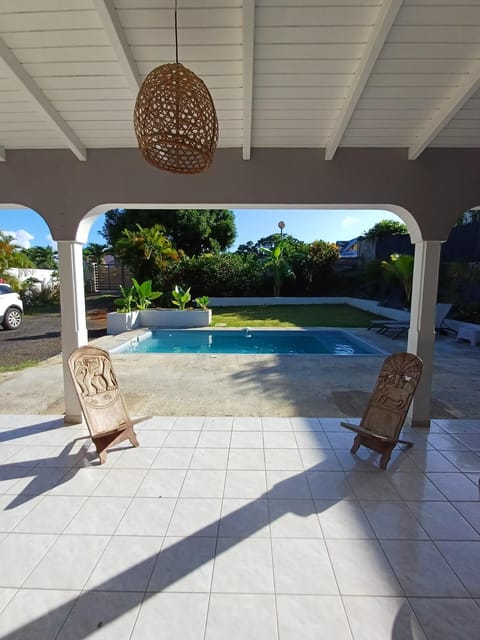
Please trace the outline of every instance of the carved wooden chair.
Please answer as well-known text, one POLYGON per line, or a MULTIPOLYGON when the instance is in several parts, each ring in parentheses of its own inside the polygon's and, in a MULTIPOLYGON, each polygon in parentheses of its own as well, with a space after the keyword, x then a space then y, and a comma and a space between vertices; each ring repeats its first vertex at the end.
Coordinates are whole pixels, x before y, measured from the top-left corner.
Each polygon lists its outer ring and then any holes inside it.
POLYGON ((134 424, 147 419, 141 418, 133 421, 129 416, 124 399, 119 390, 109 353, 99 348, 91 346, 82 346, 73 351, 68 360, 69 368, 86 423, 102 464, 106 461, 106 452, 109 447, 128 439, 134 447, 140 446, 133 428, 134 424))
POLYGON ((382 454, 380 461, 380 467, 385 470, 391 456, 392 451, 397 444, 404 444, 409 447, 414 446, 412 442, 399 439, 399 435, 403 425, 421 375, 423 364, 418 356, 408 353, 396 353, 386 358, 381 369, 374 389, 369 399, 366 409, 359 425, 354 425, 347 422, 341 422, 342 426, 357 433, 351 450, 353 454, 362 445, 382 454))

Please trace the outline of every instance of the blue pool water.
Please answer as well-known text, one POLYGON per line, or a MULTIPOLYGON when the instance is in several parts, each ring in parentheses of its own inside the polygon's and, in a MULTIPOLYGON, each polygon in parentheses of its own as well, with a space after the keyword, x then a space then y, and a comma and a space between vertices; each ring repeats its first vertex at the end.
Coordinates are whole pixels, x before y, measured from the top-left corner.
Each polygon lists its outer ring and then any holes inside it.
POLYGON ((277 330, 273 331, 252 329, 230 330, 164 330, 153 330, 151 337, 129 346, 126 351, 132 353, 173 353, 238 354, 318 354, 341 355, 379 355, 383 352, 345 331, 338 330, 302 331, 277 330))

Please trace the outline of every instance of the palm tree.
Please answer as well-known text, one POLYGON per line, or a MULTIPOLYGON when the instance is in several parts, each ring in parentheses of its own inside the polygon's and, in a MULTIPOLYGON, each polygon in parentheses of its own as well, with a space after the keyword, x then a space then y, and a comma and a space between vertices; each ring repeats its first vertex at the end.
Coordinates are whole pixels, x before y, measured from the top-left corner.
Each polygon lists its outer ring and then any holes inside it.
POLYGON ((22 251, 38 269, 45 269, 54 270, 58 268, 57 259, 57 252, 50 246, 35 246, 30 248, 24 249, 22 251))
POLYGON ((263 263, 264 270, 271 270, 273 277, 273 282, 274 296, 278 298, 284 279, 291 277, 295 277, 290 265, 285 258, 284 252, 286 241, 282 239, 277 245, 270 249, 263 247, 262 252, 268 256, 263 263))
POLYGON ((107 249, 107 245, 96 243, 89 243, 84 247, 83 251, 83 255, 87 262, 96 263, 102 263, 105 253, 107 249))
POLYGON ((5 278, 5 271, 10 268, 14 267, 23 268, 25 267, 30 268, 35 266, 32 262, 15 243, 15 238, 0 230, 0 277, 5 278))
POLYGON ((414 260, 413 256, 404 254, 390 254, 390 261, 382 261, 381 266, 396 280, 402 285, 408 306, 410 306, 412 290, 414 260))

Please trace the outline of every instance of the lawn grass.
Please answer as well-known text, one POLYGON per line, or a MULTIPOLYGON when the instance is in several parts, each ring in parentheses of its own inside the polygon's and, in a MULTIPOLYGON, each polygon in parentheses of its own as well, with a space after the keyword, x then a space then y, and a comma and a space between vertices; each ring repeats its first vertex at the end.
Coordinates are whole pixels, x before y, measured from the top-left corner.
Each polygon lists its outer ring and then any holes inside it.
POLYGON ((34 360, 30 359, 23 362, 22 363, 6 365, 0 365, 0 373, 4 373, 14 371, 18 371, 38 364, 39 360, 34 360))
POLYGON ((368 327, 371 320, 381 317, 344 304, 307 305, 284 305, 232 307, 219 307, 213 308, 212 319, 212 327, 222 325, 229 327, 333 327, 356 328, 368 327))

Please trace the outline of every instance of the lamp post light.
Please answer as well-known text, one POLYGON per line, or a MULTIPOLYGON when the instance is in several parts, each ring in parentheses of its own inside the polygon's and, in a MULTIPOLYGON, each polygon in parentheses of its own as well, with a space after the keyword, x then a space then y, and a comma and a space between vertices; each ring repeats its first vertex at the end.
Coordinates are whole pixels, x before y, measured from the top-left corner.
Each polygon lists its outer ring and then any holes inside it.
POLYGON ((284 221, 280 221, 278 222, 278 226, 280 230, 281 241, 283 238, 283 230, 285 227, 285 223, 284 221))

